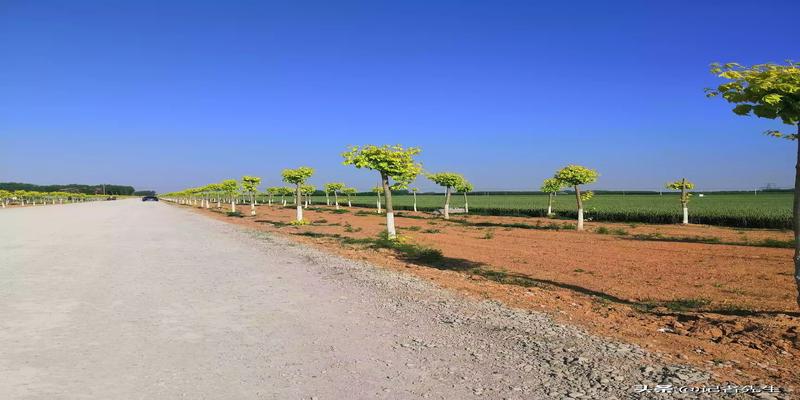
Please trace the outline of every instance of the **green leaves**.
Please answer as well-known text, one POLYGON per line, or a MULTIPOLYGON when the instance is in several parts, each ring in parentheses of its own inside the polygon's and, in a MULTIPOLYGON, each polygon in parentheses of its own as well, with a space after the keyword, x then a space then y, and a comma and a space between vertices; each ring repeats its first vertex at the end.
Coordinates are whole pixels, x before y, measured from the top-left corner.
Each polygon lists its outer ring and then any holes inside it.
POLYGON ((461 174, 449 172, 443 172, 441 173, 428 174, 427 178, 439 185, 444 187, 455 188, 467 181, 461 174))
POLYGON ((255 193, 259 190, 257 188, 261 182, 261 178, 253 176, 243 176, 241 179, 241 185, 244 190, 249 193, 255 193))
POLYGON ((556 193, 563 189, 564 185, 562 182, 555 178, 548 178, 543 181, 540 190, 545 193, 556 193))
POLYGON ((324 189, 326 193, 338 193, 342 191, 345 187, 345 183, 327 183, 324 185, 324 189))
POLYGON ((303 195, 311 195, 316 191, 316 187, 312 185, 304 184, 300 186, 300 190, 303 195))
MULTIPOLYGON (((706 89, 706 96, 711 97, 719 96, 727 101, 737 105, 732 109, 736 115, 754 115, 760 118, 779 119, 785 124, 796 125, 800 124, 800 63, 788 61, 785 65, 771 64, 760 64, 749 67, 734 63, 730 63, 723 65, 716 63, 712 64, 710 70, 713 74, 728 81, 713 89, 706 89)), ((794 134, 783 134, 777 135, 770 135, 794 140, 798 136, 794 134)))
POLYGON ((665 188, 673 190, 690 190, 694 189, 695 185, 692 183, 684 179, 679 181, 670 182, 665 185, 665 188))
POLYGON ((555 173, 554 178, 565 186, 574 186, 593 183, 597 180, 599 174, 596 170, 578 165, 568 165, 555 173))
POLYGON ((666 189, 675 190, 681 190, 681 195, 680 199, 682 204, 687 204, 691 195, 688 191, 694 189, 695 185, 689 181, 684 178, 678 181, 668 182, 665 186, 666 189))
POLYGON ((422 172, 422 166, 414 160, 414 156, 420 153, 421 149, 415 147, 411 147, 406 149, 399 145, 387 145, 379 146, 372 145, 360 146, 351 146, 348 151, 342 153, 344 160, 343 165, 352 165, 359 169, 364 168, 379 171, 381 175, 392 179, 394 182, 391 189, 402 189, 412 182, 422 172))
POLYGON ((459 184, 455 186, 455 188, 457 192, 466 193, 472 192, 474 190, 474 186, 465 179, 463 179, 459 184))
POLYGON ((233 195, 237 193, 239 187, 237 181, 233 179, 226 179, 228 180, 223 180, 219 185, 221 191, 229 195, 233 195))
POLYGON ((306 180, 312 176, 315 172, 313 168, 304 166, 296 169, 283 169, 282 174, 283 181, 291 184, 300 185, 304 184, 306 180))

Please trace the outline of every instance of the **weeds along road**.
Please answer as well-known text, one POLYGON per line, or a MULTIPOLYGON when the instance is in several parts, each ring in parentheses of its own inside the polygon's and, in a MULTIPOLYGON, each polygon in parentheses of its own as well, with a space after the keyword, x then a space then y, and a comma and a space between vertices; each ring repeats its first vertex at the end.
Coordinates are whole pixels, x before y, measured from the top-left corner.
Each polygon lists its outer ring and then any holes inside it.
POLYGON ((507 309, 495 303, 467 300, 408 276, 326 254, 277 237, 251 232, 162 203, 123 201, 0 210, 0 399, 208 399, 511 398, 630 398, 635 384, 680 383, 706 379, 706 374, 678 366, 664 366, 638 348, 593 337, 575 328, 554 324, 546 315, 507 309))

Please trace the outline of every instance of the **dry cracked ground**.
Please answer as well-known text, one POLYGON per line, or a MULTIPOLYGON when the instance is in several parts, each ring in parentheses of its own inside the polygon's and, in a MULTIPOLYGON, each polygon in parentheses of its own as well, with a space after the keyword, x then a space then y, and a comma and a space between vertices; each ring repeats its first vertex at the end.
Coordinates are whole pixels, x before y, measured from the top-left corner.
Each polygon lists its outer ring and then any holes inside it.
POLYGON ((123 201, 9 209, 0 212, 0 399, 415 399, 492 399, 733 398, 720 395, 637 394, 633 389, 642 384, 702 385, 709 378, 706 373, 682 366, 662 364, 659 358, 636 347, 587 334, 578 328, 557 324, 544 314, 507 308, 495 302, 469 300, 407 275, 327 254, 278 237, 250 231, 165 204, 123 201))

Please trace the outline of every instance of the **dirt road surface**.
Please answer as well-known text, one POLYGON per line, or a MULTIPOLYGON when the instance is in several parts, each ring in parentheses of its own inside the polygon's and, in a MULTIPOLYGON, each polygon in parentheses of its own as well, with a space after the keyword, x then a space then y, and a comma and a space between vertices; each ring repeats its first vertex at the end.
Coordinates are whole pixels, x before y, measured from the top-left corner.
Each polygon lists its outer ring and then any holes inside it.
POLYGON ((641 398, 632 391, 637 384, 700 384, 707 374, 679 366, 666 366, 639 348, 591 336, 576 328, 557 324, 544 314, 508 309, 494 302, 465 299, 413 277, 330 255, 277 237, 253 232, 161 203, 125 201, 9 209, 0 211, 0 399, 294 399, 427 398, 436 399, 641 398))

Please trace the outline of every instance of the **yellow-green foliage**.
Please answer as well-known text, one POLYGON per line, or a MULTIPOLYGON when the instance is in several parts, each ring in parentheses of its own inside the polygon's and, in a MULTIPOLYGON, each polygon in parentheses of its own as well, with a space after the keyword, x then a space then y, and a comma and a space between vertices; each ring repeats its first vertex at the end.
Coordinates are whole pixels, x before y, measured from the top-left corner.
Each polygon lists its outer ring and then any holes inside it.
POLYGON ((597 171, 580 165, 569 165, 556 172, 554 178, 566 186, 575 186, 592 183, 596 181, 599 175, 597 171))
POLYGON ((735 63, 722 64, 711 64, 711 73, 728 81, 713 89, 706 89, 707 97, 719 96, 731 103, 736 104, 732 111, 738 115, 754 115, 761 118, 778 119, 788 125, 798 125, 797 133, 784 133, 774 130, 766 131, 770 135, 795 140, 800 132, 800 63, 789 61, 786 65, 770 64, 760 64, 748 67, 735 63))
POLYGON ((374 170, 380 173, 382 178, 389 178, 393 180, 392 189, 401 189, 406 187, 422 172, 422 166, 414 160, 414 156, 420 153, 420 148, 412 147, 406 149, 399 145, 390 146, 388 145, 378 146, 372 145, 361 146, 351 146, 348 151, 342 153, 344 160, 343 165, 352 165, 359 169, 364 168, 374 170))
POLYGON ((300 185, 304 184, 306 180, 312 176, 314 172, 314 169, 310 167, 300 167, 296 169, 283 169, 282 174, 283 181, 291 184, 300 185))

